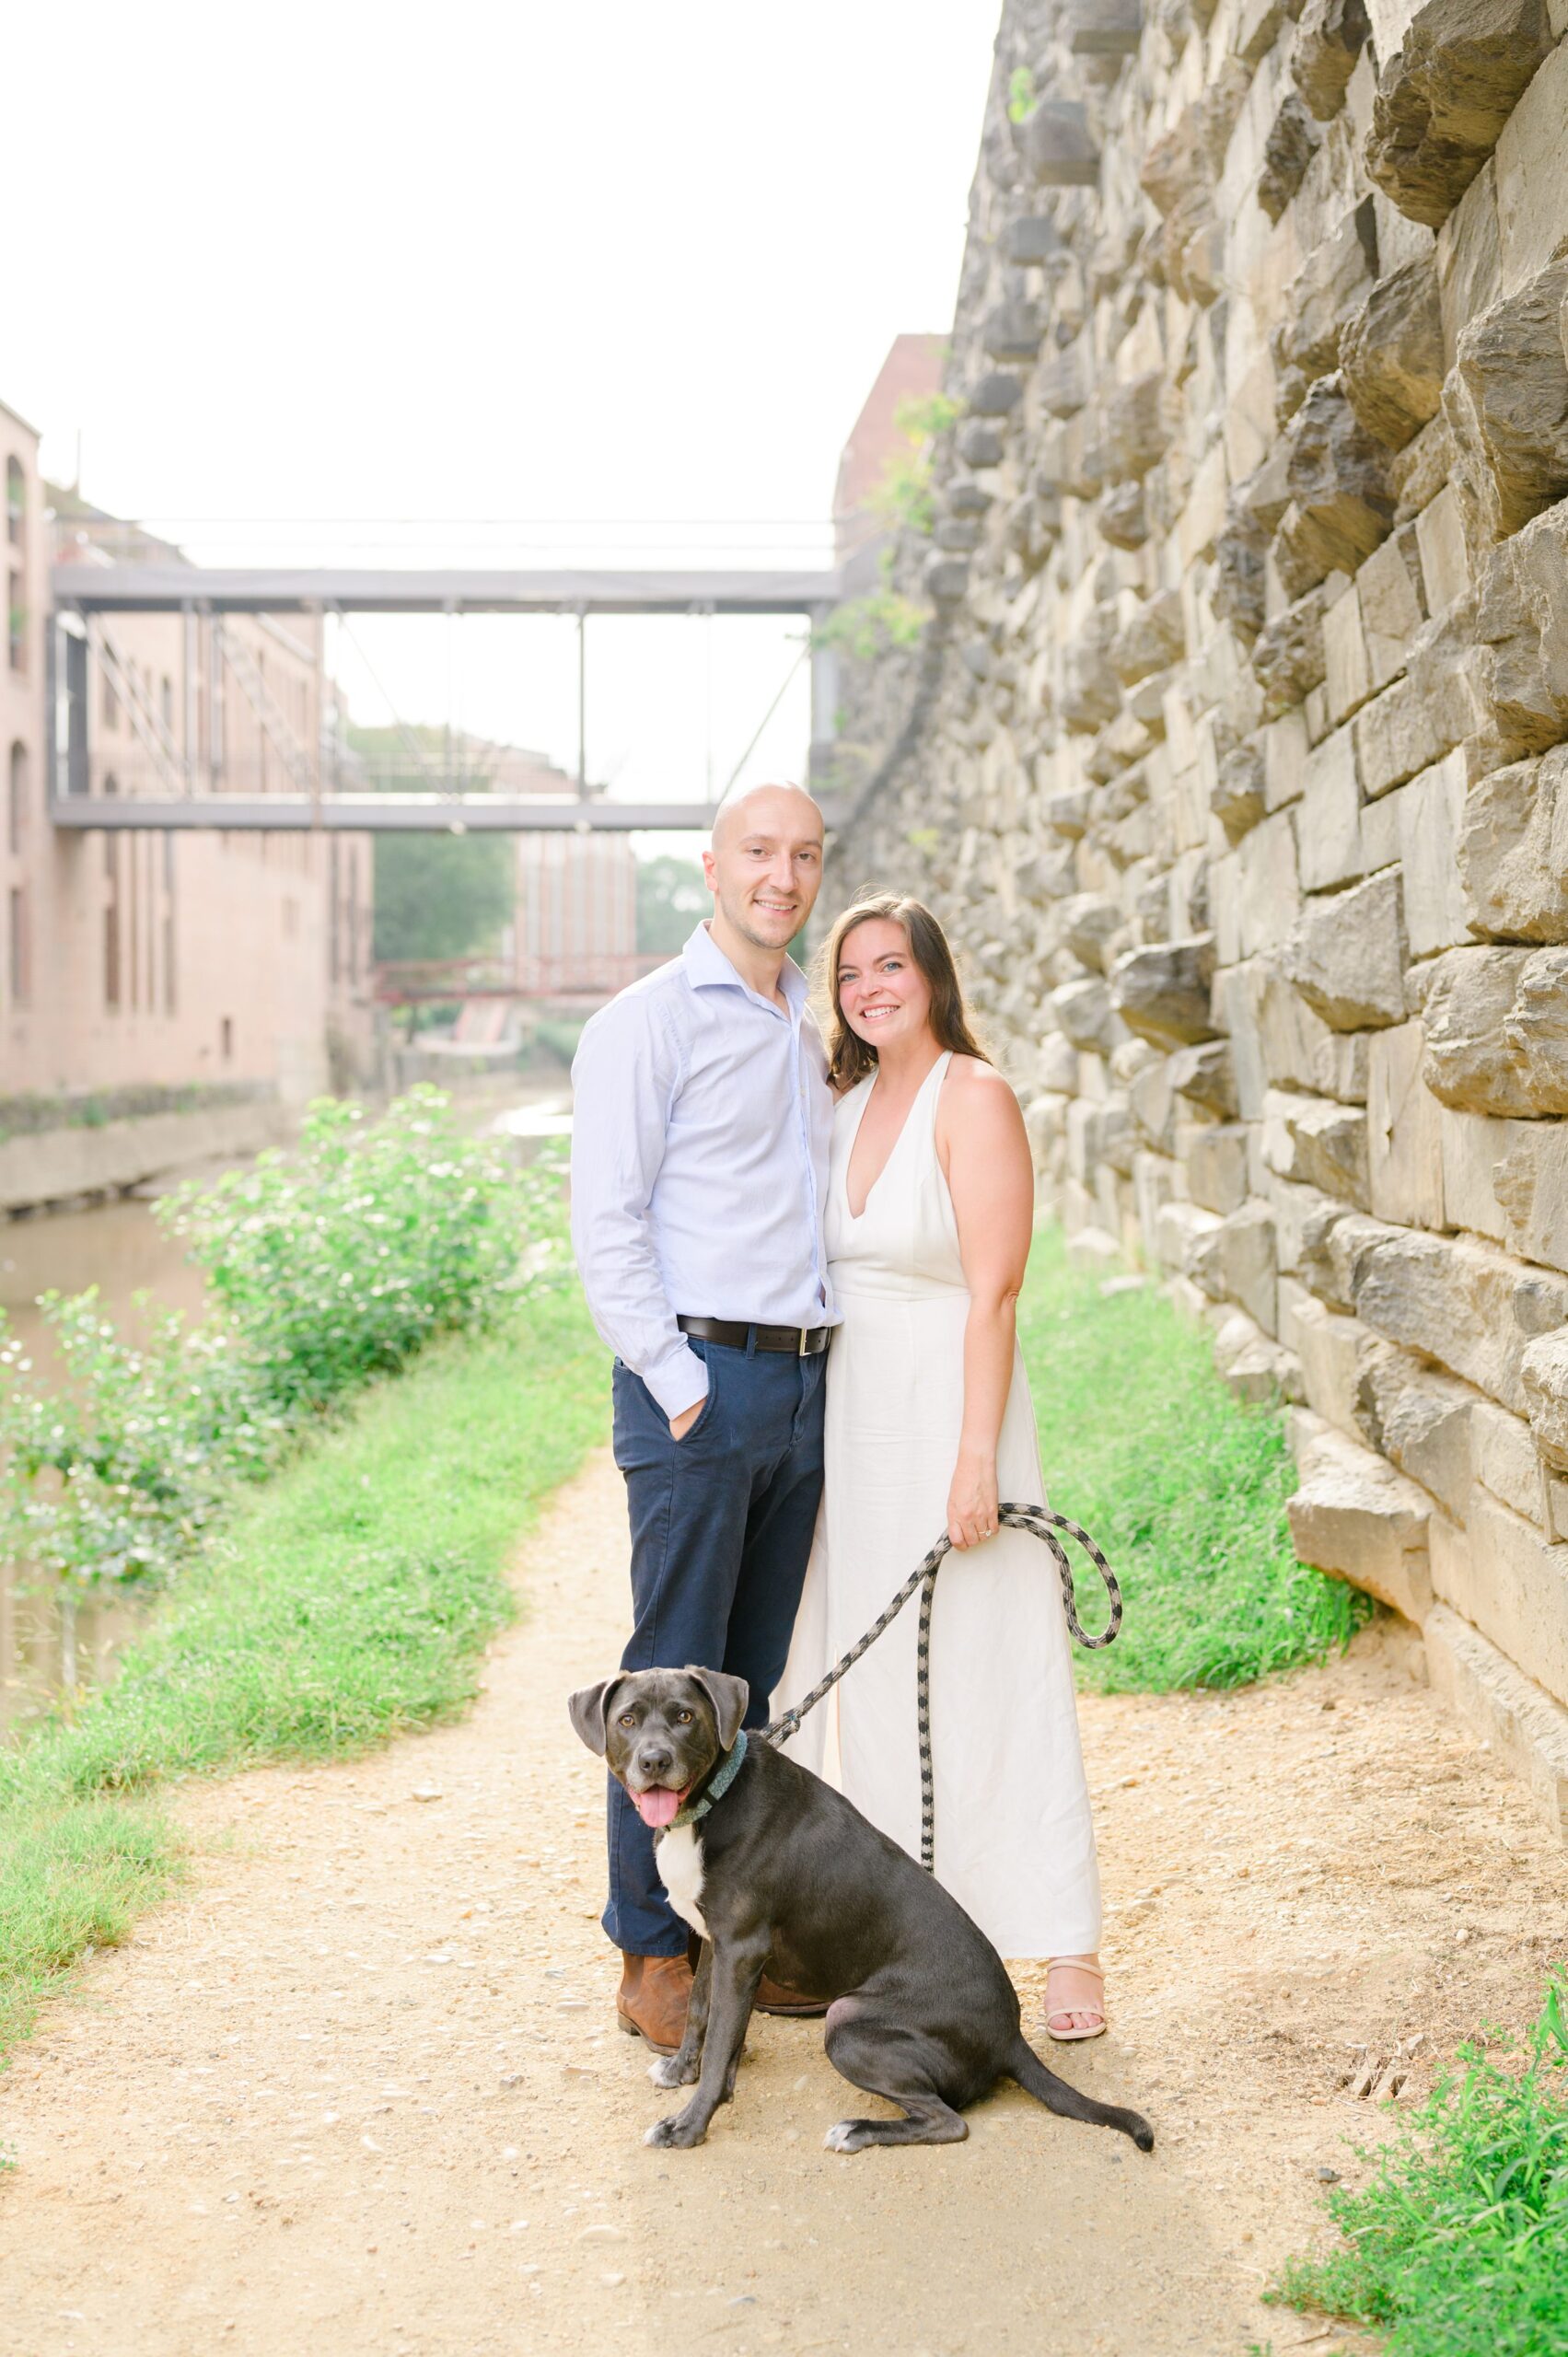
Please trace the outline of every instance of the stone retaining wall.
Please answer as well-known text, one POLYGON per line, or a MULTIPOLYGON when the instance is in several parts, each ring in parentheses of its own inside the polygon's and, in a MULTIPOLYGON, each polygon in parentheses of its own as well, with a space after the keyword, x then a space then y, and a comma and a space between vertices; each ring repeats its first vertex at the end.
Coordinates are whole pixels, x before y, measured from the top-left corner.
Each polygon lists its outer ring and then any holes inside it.
POLYGON ((891 585, 933 609, 920 645, 846 668, 845 786, 854 812, 832 849, 832 897, 871 881, 921 890, 955 928, 982 1013, 1025 1097, 1044 1191, 1086 1259, 1140 1255, 1203 1318, 1238 1389, 1287 1396, 1302 1480, 1292 1515, 1298 1549, 1423 1626, 1432 1679, 1521 1767, 1544 1808, 1568 1826, 1568 0, 1008 0, 998 41, 948 376, 967 412, 935 450, 935 533, 896 543, 891 585))
POLYGON ((150 1179, 169 1176, 212 1159, 243 1160, 267 1147, 288 1144, 297 1130, 297 1114, 271 1097, 250 1101, 106 1121, 97 1126, 65 1127, 0 1140, 0 1225, 7 1213, 123 1191, 150 1179))

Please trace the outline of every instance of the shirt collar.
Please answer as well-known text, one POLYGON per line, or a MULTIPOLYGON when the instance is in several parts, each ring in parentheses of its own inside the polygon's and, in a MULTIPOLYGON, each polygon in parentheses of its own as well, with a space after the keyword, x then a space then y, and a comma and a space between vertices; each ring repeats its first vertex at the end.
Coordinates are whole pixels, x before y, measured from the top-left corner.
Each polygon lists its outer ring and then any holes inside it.
MULTIPOLYGON (((700 922, 685 945, 681 956, 688 980, 692 988, 727 987, 738 989, 749 998, 776 1014, 781 1010, 749 987, 713 939, 707 924, 700 922)), ((780 987, 794 1016, 799 1017, 808 996, 808 984, 799 967, 786 956, 780 972, 780 987)))

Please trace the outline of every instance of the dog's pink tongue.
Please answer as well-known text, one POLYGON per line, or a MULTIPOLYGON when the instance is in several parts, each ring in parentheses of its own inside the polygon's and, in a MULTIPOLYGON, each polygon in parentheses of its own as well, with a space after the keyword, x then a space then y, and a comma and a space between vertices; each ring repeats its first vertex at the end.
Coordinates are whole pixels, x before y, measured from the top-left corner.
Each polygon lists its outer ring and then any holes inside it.
POLYGON ((644 1822, 652 1829, 661 1829, 668 1826, 678 1813, 680 1804, 680 1794, 675 1790, 654 1787, 633 1794, 633 1802, 644 1822))

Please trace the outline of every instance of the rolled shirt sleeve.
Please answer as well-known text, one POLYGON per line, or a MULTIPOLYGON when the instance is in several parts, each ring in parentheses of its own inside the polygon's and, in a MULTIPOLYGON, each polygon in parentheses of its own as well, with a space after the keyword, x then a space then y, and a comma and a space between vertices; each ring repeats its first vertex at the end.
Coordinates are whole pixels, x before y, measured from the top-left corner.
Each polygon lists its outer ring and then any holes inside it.
POLYGON ((682 1337, 667 1294, 650 1217, 651 1198, 665 1153, 671 1109, 681 1081, 681 1057, 655 1001, 633 993, 616 999, 593 1017, 584 1031, 572 1069, 575 1097, 571 1166, 573 1240, 591 1316, 603 1341, 644 1383, 670 1421, 706 1398, 707 1368, 682 1337))

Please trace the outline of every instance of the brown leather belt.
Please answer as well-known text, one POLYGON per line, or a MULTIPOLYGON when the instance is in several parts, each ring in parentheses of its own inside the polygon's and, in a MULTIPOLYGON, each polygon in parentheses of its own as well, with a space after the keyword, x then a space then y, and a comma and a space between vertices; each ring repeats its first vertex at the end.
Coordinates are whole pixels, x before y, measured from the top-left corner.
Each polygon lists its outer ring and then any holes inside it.
POLYGON ((730 1348, 772 1353, 786 1353, 803 1357, 818 1355, 828 1349, 833 1329, 826 1326, 811 1329, 751 1324, 681 1316, 676 1319, 680 1331, 696 1339, 730 1348))

